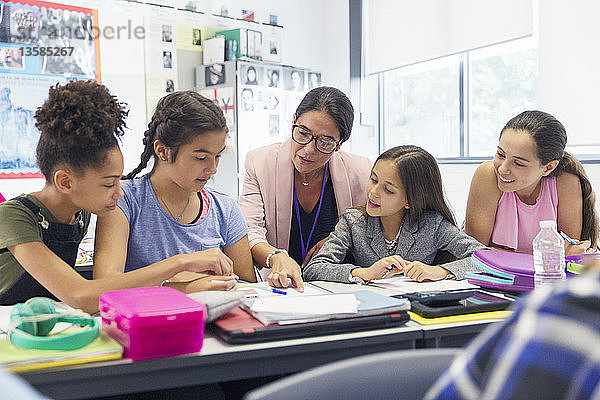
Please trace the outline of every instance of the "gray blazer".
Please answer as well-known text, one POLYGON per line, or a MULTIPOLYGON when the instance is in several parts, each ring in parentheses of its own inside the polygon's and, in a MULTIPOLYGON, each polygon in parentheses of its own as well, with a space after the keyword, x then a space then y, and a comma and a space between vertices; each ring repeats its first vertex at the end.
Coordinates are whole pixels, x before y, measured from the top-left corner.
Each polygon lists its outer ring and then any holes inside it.
MULTIPOLYGON (((322 280, 349 283, 350 272, 358 266, 368 267, 380 259, 390 255, 386 247, 379 217, 371 217, 356 209, 347 209, 342 215, 334 230, 317 255, 313 257, 303 271, 304 280, 322 280), (352 252, 356 265, 343 263, 347 252, 352 252)), ((395 254, 399 255, 407 261, 420 261, 431 266, 438 250, 446 250, 459 259, 440 265, 453 273, 457 279, 464 279, 466 272, 482 270, 469 258, 474 251, 486 247, 475 239, 467 235, 436 211, 425 211, 416 225, 411 224, 407 215, 401 229, 395 254)))

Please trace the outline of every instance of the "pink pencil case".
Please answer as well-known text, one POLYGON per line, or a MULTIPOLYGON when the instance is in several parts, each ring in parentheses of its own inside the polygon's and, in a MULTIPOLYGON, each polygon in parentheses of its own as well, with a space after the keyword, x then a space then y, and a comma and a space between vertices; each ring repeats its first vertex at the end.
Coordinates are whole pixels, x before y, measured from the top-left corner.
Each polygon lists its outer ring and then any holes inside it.
POLYGON ((184 294, 174 289, 166 287, 147 287, 106 292, 100 296, 99 304, 100 314, 102 318, 102 329, 124 346, 124 355, 134 360, 140 360, 178 355, 200 351, 203 342, 206 316, 206 309, 204 305, 195 301, 184 294))
MULTIPOLYGON (((522 292, 533 290, 534 286, 534 271, 533 256, 529 254, 518 253, 488 249, 481 249, 474 252, 472 256, 473 261, 484 271, 480 272, 471 272, 467 273, 466 278, 470 283, 484 287, 509 291, 522 292)), ((596 259, 600 258, 600 253, 592 253, 583 255, 571 256, 565 257, 565 269, 567 277, 576 275, 580 272, 582 263, 590 259, 596 259)))

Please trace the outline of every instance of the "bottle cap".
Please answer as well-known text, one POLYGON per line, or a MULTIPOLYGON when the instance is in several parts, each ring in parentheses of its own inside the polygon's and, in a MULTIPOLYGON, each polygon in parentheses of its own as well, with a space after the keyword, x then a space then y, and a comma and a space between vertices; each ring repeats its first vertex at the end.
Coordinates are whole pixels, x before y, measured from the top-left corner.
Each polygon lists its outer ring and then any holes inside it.
POLYGON ((540 228, 551 228, 556 229, 556 221, 552 220, 541 220, 543 221, 539 221, 539 224, 540 228))

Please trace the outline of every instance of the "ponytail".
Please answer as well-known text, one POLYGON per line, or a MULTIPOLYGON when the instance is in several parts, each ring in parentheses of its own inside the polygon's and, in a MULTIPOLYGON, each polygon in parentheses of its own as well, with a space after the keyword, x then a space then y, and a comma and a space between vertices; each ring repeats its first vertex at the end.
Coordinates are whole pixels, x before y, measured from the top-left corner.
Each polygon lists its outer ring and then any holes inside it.
POLYGON ((575 174, 579 179, 582 191, 582 226, 580 239, 590 241, 593 248, 597 248, 599 223, 595 207, 595 196, 592 186, 582 165, 575 157, 565 151, 567 140, 566 130, 560 121, 551 115, 541 111, 535 110, 531 111, 525 111, 509 120, 502 131, 512 129, 530 133, 536 145, 538 158, 543 166, 554 160, 560 161, 557 167, 549 176, 557 176, 564 172, 575 174))
POLYGON ((582 192, 582 223, 581 240, 590 240, 592 248, 596 248, 598 244, 598 238, 599 222, 595 207, 596 199, 592 185, 581 162, 569 153, 565 151, 562 158, 557 167, 551 175, 557 176, 564 172, 570 173, 576 175, 579 179, 582 192))

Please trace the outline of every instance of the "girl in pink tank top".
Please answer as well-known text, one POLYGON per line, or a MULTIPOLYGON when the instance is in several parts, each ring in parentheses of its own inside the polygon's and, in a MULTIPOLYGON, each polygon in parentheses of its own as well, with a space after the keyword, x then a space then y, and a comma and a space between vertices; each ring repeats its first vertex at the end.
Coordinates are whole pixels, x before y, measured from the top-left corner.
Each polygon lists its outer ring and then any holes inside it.
POLYGON ((502 130, 494 159, 479 166, 472 180, 465 221, 465 231, 484 244, 528 253, 532 253, 532 241, 539 231, 539 220, 556 220, 558 228, 578 240, 587 241, 577 245, 566 245, 566 254, 582 254, 590 245, 595 251, 598 239, 598 219, 595 208, 595 196, 590 182, 580 162, 564 150, 567 142, 566 131, 563 125, 551 115, 540 111, 525 111, 511 119, 502 130))
POLYGON ((558 197, 555 177, 542 177, 540 192, 535 204, 531 205, 527 204, 520 200, 516 192, 504 192, 499 200, 496 215, 495 221, 490 241, 494 247, 505 247, 513 249, 518 252, 528 253, 532 253, 532 241, 539 231, 539 221, 544 220, 557 220, 558 197))

